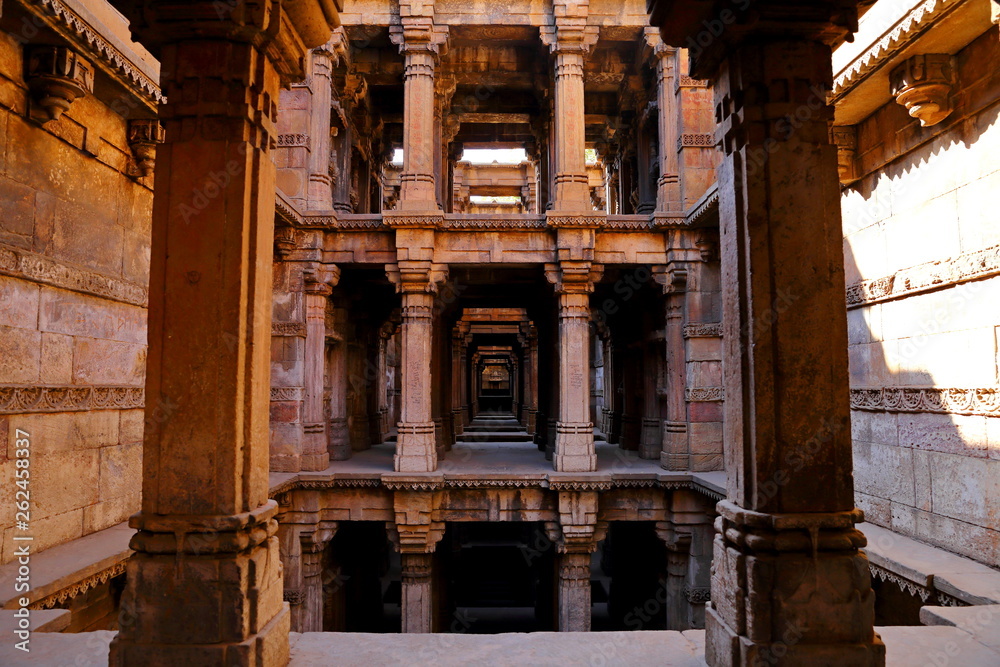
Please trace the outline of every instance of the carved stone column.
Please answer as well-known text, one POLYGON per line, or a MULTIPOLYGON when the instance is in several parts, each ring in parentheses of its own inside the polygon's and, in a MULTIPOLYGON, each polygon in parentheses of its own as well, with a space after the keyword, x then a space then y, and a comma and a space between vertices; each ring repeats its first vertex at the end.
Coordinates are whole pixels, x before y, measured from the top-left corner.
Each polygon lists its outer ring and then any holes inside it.
POLYGON ((558 300, 558 328, 559 408, 554 447, 554 467, 556 471, 579 472, 596 470, 596 455, 594 445, 593 426, 589 418, 589 343, 591 315, 589 297, 595 282, 600 277, 603 267, 586 262, 570 261, 557 265, 546 265, 546 278, 554 284, 558 300))
POLYGON ((331 460, 345 460, 351 457, 352 451, 348 422, 347 400, 348 384, 347 343, 344 332, 348 314, 346 308, 335 307, 329 309, 332 329, 326 332, 328 344, 327 361, 327 372, 330 382, 330 393, 328 401, 329 410, 327 438, 327 450, 331 460))
POLYGON ((451 388, 452 398, 451 409, 453 417, 453 432, 456 437, 464 433, 463 403, 465 342, 470 326, 467 322, 459 322, 452 333, 451 362, 452 383, 451 388))
POLYGON ((689 552, 691 541, 691 535, 684 526, 677 526, 672 522, 658 522, 656 526, 657 534, 667 547, 667 577, 665 585, 666 630, 682 631, 690 629, 688 602, 685 593, 689 562, 689 552))
POLYGON ((684 310, 687 270, 678 266, 665 267, 654 267, 654 279, 662 285, 666 300, 666 315, 665 338, 666 347, 665 398, 666 417, 662 438, 661 466, 667 470, 690 471, 690 452, 688 442, 688 422, 685 398, 686 378, 686 361, 684 335, 684 310))
POLYGON ((597 491, 559 491, 559 523, 545 523, 546 530, 557 550, 557 608, 558 632, 589 632, 591 628, 591 604, 590 561, 599 541, 606 537, 607 523, 597 521, 598 503, 597 491))
POLYGON ((396 281, 398 289, 402 292, 402 402, 395 458, 395 471, 428 472, 436 469, 437 461, 435 426, 432 415, 431 386, 431 371, 433 332, 434 300, 437 287, 446 278, 446 267, 432 266, 430 262, 414 261, 401 261, 390 270, 390 279, 396 281))
POLYGON ((295 508, 283 508, 284 513, 278 532, 284 576, 284 589, 283 598, 289 605, 291 616, 291 631, 296 632, 321 632, 323 624, 323 584, 322 579, 323 553, 336 532, 337 524, 333 522, 320 522, 316 512, 303 512, 295 508), (314 523, 301 524, 294 521, 310 520, 314 523))
POLYGON ((727 500, 720 502, 713 564, 712 603, 706 614, 706 660, 710 666, 770 664, 883 666, 885 648, 873 630, 874 609, 863 535, 852 526, 863 518, 854 508, 840 197, 836 150, 828 136, 834 110, 825 103, 832 83, 830 44, 844 37, 856 22, 853 3, 821 1, 798 6, 793 21, 785 4, 763 0, 751 4, 752 17, 729 3, 706 3, 683 15, 673 12, 679 3, 653 0, 653 18, 668 43, 684 43, 725 5, 733 20, 720 39, 695 56, 691 75, 712 78, 723 157, 719 178, 724 317, 725 459, 728 481, 727 500), (789 117, 801 122, 789 132, 789 117))
POLYGON ((329 455, 324 406, 324 374, 326 339, 326 313, 329 296, 339 280, 340 270, 334 265, 319 264, 307 270, 304 276, 306 334, 304 358, 303 446, 301 460, 301 471, 324 471, 329 465, 329 455))
POLYGON ((272 666, 287 665, 289 616, 283 597, 274 500, 268 500, 268 411, 275 169, 271 154, 277 139, 276 106, 280 84, 301 78, 304 49, 325 43, 336 20, 332 3, 274 3, 266 13, 240 5, 220 17, 211 2, 136 3, 130 26, 141 43, 155 49, 162 65, 160 82, 168 100, 159 108, 167 139, 158 149, 152 224, 142 508, 129 522, 135 530, 122 605, 135 621, 124 625, 111 643, 109 664, 123 666, 202 664, 272 666), (195 208, 191 197, 214 183, 222 193, 195 208), (219 186, 212 174, 228 174, 228 183, 219 186))
POLYGON ((402 584, 401 615, 401 632, 406 633, 429 633, 435 631, 437 616, 434 609, 433 565, 436 546, 444 535, 444 523, 434 520, 433 492, 396 491, 394 498, 395 522, 389 524, 390 537, 401 556, 402 584))
POLYGON ((330 137, 331 117, 331 86, 333 47, 331 43, 327 44, 313 50, 311 56, 311 70, 310 85, 312 93, 312 103, 311 107, 308 200, 308 209, 330 210, 333 204, 332 183, 330 171, 331 141, 330 137))
POLYGON ((584 57, 598 38, 598 26, 588 26, 589 0, 553 0, 555 25, 541 27, 541 38, 555 57, 553 128, 554 132, 554 211, 588 212, 593 209, 590 201, 588 177, 585 162, 584 73, 584 57))
POLYGON ((435 69, 439 55, 443 51, 448 35, 447 26, 435 26, 434 21, 434 2, 425 0, 400 0, 400 25, 390 26, 392 42, 399 45, 400 51, 405 57, 404 81, 403 162, 399 210, 439 210, 435 166, 436 156, 440 148, 440 129, 435 117, 435 69))
POLYGON ((664 44, 655 28, 647 28, 645 35, 646 44, 652 51, 656 66, 660 173, 657 183, 656 211, 668 215, 679 215, 683 213, 683 208, 679 178, 679 169, 677 152, 678 118, 676 99, 674 88, 675 74, 674 63, 677 50, 664 44))

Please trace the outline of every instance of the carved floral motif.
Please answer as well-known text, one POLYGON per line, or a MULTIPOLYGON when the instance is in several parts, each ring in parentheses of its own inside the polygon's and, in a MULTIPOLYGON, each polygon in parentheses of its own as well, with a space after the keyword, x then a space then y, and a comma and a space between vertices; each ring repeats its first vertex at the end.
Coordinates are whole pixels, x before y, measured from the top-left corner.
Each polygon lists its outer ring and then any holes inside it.
POLYGON ((850 390, 851 409, 858 410, 894 412, 931 412, 935 413, 1000 416, 1000 388, 888 388, 856 388, 850 390))
POLYGON ((139 409, 144 407, 144 388, 125 386, 40 386, 0 385, 0 414, 13 414, 43 412, 61 412, 112 409, 116 410, 131 409, 139 409))

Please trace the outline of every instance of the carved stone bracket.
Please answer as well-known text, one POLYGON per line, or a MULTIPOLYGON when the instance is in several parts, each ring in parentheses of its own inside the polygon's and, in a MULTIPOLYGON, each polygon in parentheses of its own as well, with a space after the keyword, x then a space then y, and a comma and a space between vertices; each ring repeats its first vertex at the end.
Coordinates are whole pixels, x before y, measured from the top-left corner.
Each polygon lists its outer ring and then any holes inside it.
POLYGON ((956 82, 952 64, 952 58, 947 54, 925 54, 911 57, 890 73, 891 92, 898 103, 906 107, 910 116, 918 119, 923 127, 935 125, 943 120, 952 113, 951 92, 956 82))
POLYGON ((156 119, 135 119, 128 122, 128 143, 136 160, 139 171, 143 177, 150 177, 154 174, 156 145, 164 142, 165 136, 164 129, 156 119))
POLYGON ((60 46, 33 46, 28 53, 26 78, 29 89, 38 105, 44 112, 44 120, 58 120, 75 99, 93 91, 94 79, 94 70, 91 63, 69 48, 60 46))
POLYGON ((831 129, 831 140, 837 146, 838 164, 838 171, 841 183, 845 185, 857 180, 856 156, 857 150, 857 136, 856 127, 851 125, 836 126, 831 129))

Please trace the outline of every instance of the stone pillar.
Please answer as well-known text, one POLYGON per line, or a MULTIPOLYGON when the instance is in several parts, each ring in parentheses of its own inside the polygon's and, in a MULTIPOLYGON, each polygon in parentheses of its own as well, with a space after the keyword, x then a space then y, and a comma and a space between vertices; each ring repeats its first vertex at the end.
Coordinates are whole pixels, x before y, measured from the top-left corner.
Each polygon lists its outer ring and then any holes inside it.
POLYGON ((668 470, 690 471, 690 454, 688 440, 687 404, 685 399, 686 379, 686 362, 684 332, 684 312, 687 269, 674 265, 666 267, 654 266, 654 279, 663 287, 666 303, 665 344, 665 400, 666 416, 662 437, 662 451, 659 458, 662 467, 668 470))
POLYGON ((584 56, 598 39, 598 26, 588 26, 589 0, 553 0, 555 25, 541 27, 541 38, 555 57, 553 128, 554 132, 554 211, 588 212, 592 210, 589 191, 589 182, 585 162, 584 73, 584 56))
POLYGON ((651 48, 655 64, 657 92, 660 174, 657 181, 656 212, 662 215, 681 215, 684 209, 681 200, 677 151, 678 125, 679 121, 674 86, 676 49, 663 44, 656 28, 646 28, 645 39, 647 46, 651 48))
POLYGON ((433 492, 407 491, 396 491, 394 497, 395 522, 388 524, 390 538, 401 555, 402 585, 401 614, 402 633, 430 633, 436 630, 436 616, 434 608, 433 572, 434 552, 444 533, 444 523, 434 520, 433 492))
POLYGON ((324 407, 324 372, 326 340, 326 315, 328 300, 332 290, 339 280, 340 270, 334 265, 317 264, 304 272, 304 299, 306 326, 306 338, 304 348, 304 360, 303 444, 300 470, 305 471, 324 471, 329 465, 329 456, 324 407))
POLYGON ((601 275, 602 267, 588 262, 567 262, 560 265, 546 265, 546 276, 555 286, 558 299, 558 367, 559 407, 553 458, 555 471, 580 472, 596 470, 596 455, 594 445, 593 426, 589 418, 589 344, 591 315, 589 297, 595 282, 601 275))
POLYGON ((561 632, 589 632, 591 628, 591 604, 590 561, 599 541, 606 537, 607 523, 597 521, 598 493, 593 491, 560 491, 558 501, 560 523, 546 523, 545 527, 551 541, 557 546, 557 629, 561 632))
POLYGON ((289 603, 292 632, 320 632, 323 628, 323 586, 322 575, 324 551, 336 532, 337 524, 333 522, 320 522, 316 512, 283 507, 284 514, 281 518, 278 534, 284 578, 284 588, 283 599, 289 603), (294 522, 311 519, 315 522, 305 525, 294 522))
POLYGON ((403 161, 399 210, 439 210, 436 184, 436 157, 440 149, 440 117, 435 117, 435 69, 439 55, 444 49, 448 32, 447 27, 434 25, 434 2, 425 0, 400 0, 400 25, 390 26, 390 36, 405 58, 404 80, 403 161))
POLYGON ((275 4, 269 12, 252 12, 241 6, 221 17, 210 2, 171 4, 138 2, 130 25, 140 43, 158 49, 162 66, 160 83, 168 98, 159 109, 167 140, 157 150, 150 267, 142 510, 130 519, 134 534, 122 607, 133 615, 112 641, 108 663, 121 666, 208 664, 275 666, 288 664, 289 611, 283 604, 275 502, 268 499, 268 413, 275 169, 270 151, 276 142, 276 105, 280 85, 303 77, 300 65, 306 49, 326 42, 337 16, 323 13, 334 5, 315 2, 275 4), (231 176, 219 195, 196 209, 190 200, 221 172, 231 176))
POLYGON ((435 428, 432 413, 432 385, 431 371, 433 334, 434 300, 438 285, 446 279, 446 268, 432 266, 429 262, 403 261, 390 267, 389 275, 402 293, 402 382, 401 411, 395 457, 395 471, 428 472, 436 469, 437 463, 435 428))
POLYGON ((712 78, 723 157, 719 172, 724 338, 726 500, 718 503, 710 608, 706 614, 706 661, 713 666, 754 664, 883 666, 884 646, 873 630, 874 608, 868 564, 860 550, 866 538, 852 526, 863 519, 854 507, 840 194, 835 146, 829 142, 834 109, 825 103, 831 84, 831 43, 841 39, 857 24, 853 5, 831 0, 802 5, 792 18, 784 4, 762 0, 744 11, 728 3, 672 14, 676 3, 653 0, 653 23, 661 26, 664 42, 681 43, 704 28, 701 22, 725 4, 733 25, 692 61, 691 75, 712 78))
POLYGON ((451 389, 452 399, 451 406, 453 426, 453 432, 456 437, 463 434, 465 423, 463 415, 463 405, 465 340, 470 328, 469 322, 458 322, 452 334, 451 357, 451 368, 452 378, 451 389))
POLYGON ((462 366, 461 375, 462 417, 463 427, 469 425, 471 420, 469 384, 470 378, 470 369, 469 346, 472 341, 472 334, 467 334, 462 347, 461 366, 462 366))
POLYGON ((331 121, 331 86, 333 47, 331 43, 312 50, 310 84, 312 96, 310 131, 309 177, 308 189, 308 209, 313 210, 330 210, 333 204, 332 181, 330 171, 331 141, 330 135, 331 121))
POLYGON ((347 460, 352 453, 348 423, 347 398, 348 382, 347 345, 344 331, 348 314, 346 308, 335 307, 330 309, 332 330, 327 332, 328 348, 327 359, 327 372, 330 382, 330 393, 328 401, 328 413, 327 450, 331 460, 347 460))
POLYGON ((642 391, 643 401, 643 413, 639 451, 640 458, 660 461, 662 450, 662 420, 660 416, 660 400, 657 383, 665 365, 662 342, 663 338, 656 333, 651 333, 651 340, 643 340, 643 371, 641 375, 643 379, 642 391))
POLYGON ((689 565, 689 551, 692 537, 685 526, 677 526, 672 522, 657 522, 656 527, 657 534, 666 545, 667 559, 665 590, 666 630, 682 631, 690 629, 688 603, 685 592, 689 565))

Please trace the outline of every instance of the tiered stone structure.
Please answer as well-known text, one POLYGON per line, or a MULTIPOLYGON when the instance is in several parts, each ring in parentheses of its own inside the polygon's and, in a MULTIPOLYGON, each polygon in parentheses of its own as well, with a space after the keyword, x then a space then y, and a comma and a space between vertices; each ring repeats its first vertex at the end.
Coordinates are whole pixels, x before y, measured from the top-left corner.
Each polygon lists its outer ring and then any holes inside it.
MULTIPOLYGON (((514 0, 471 10, 448 0, 170 4, 148 0, 102 2, 8 0, 0 18, 0 323, 0 428, 11 444, 0 469, 15 477, 17 432, 32 433, 32 512, 39 568, 65 568, 73 553, 95 554, 71 572, 44 572, 28 601, 35 608, 71 608, 70 630, 116 629, 111 664, 288 664, 290 632, 458 632, 704 629, 708 665, 885 664, 877 623, 915 623, 920 605, 1000 603, 994 481, 996 414, 995 224, 982 204, 997 166, 990 150, 997 88, 982 67, 997 55, 996 26, 985 2, 809 3, 650 0, 514 0), (477 159, 471 149, 506 149, 500 160, 477 159), (935 244, 920 239, 924 221, 934 221, 935 244)), ((14 499, 7 498, 0 579, 16 574, 14 499)))

